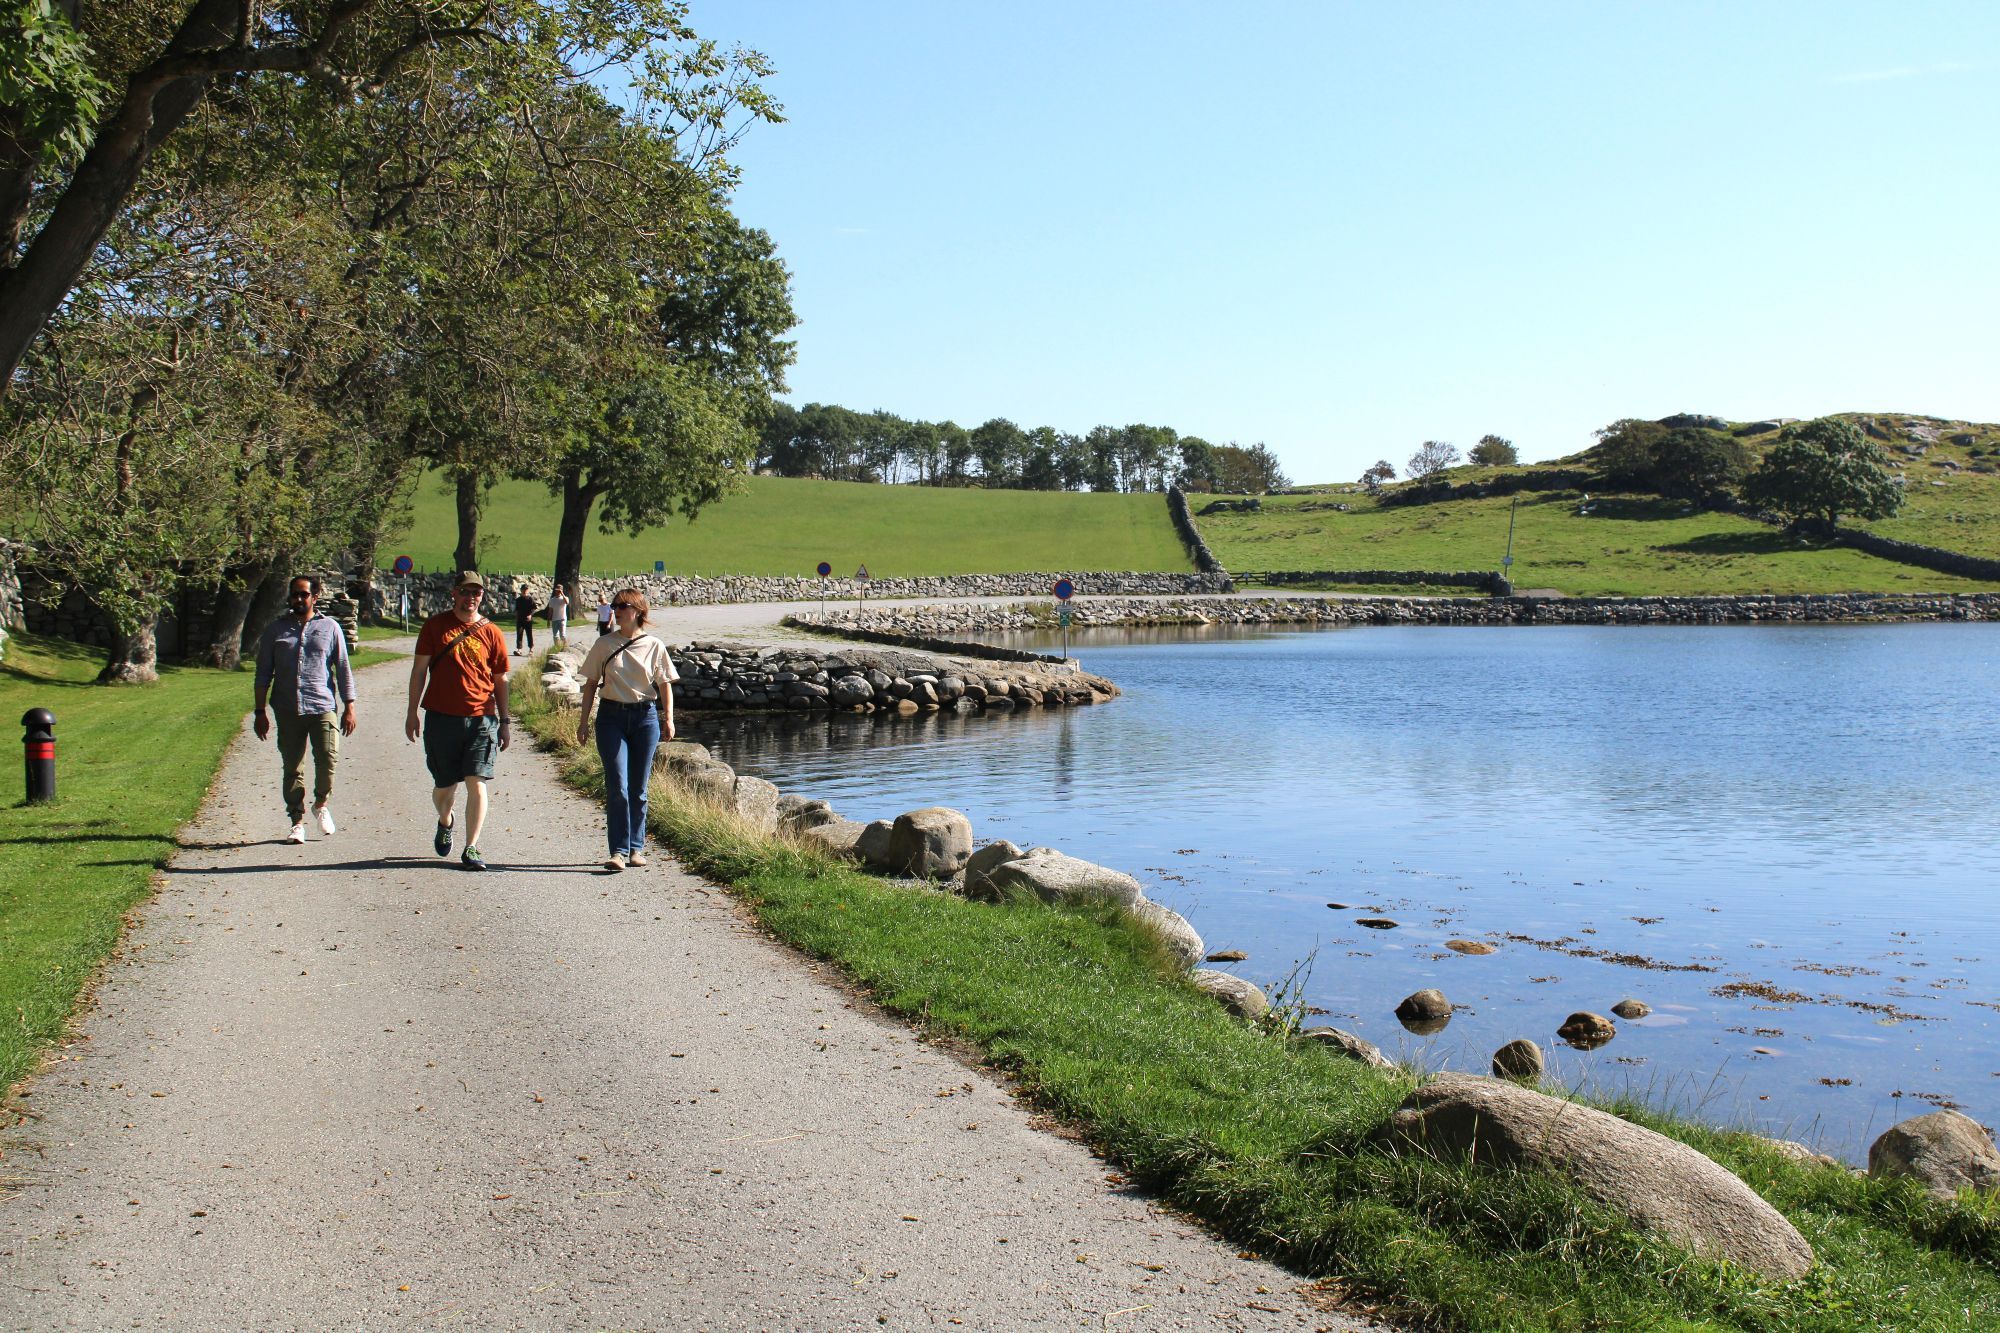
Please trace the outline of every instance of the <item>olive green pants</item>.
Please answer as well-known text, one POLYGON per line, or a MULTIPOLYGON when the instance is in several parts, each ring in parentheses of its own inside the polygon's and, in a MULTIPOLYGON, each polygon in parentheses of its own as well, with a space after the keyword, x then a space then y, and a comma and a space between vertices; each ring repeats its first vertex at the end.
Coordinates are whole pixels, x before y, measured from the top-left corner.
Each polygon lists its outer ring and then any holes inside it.
POLYGON ((324 805, 330 798, 339 745, 339 728, 336 714, 332 712, 306 715, 290 715, 275 710, 278 749, 283 769, 283 792, 287 813, 293 823, 303 822, 305 812, 304 759, 309 745, 313 755, 315 780, 314 805, 324 805))

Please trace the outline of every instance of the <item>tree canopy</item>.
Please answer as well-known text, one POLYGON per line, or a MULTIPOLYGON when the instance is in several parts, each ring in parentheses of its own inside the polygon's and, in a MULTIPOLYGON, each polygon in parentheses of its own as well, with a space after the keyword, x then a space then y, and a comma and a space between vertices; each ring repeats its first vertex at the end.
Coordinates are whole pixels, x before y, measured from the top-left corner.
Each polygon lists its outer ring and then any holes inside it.
POLYGON ((1900 508, 1904 495, 1885 452, 1851 424, 1831 417, 1785 427, 1776 443, 1743 482, 1742 495, 1747 502, 1783 515, 1794 529, 1831 528, 1844 513, 1869 520, 1890 517, 1900 508))

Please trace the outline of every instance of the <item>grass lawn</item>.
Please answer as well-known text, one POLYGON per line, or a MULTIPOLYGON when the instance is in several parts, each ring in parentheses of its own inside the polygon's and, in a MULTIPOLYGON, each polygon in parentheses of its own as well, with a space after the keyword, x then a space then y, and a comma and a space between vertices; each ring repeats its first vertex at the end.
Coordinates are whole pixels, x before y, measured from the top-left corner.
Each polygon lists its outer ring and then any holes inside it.
MULTIPOLYGON (((1697 512, 1653 496, 1594 495, 1587 515, 1573 492, 1523 493, 1515 519, 1512 580, 1516 589, 1551 588, 1573 595, 1989 591, 2000 587, 1881 559, 1842 547, 1799 547, 1773 528, 1725 513, 1697 512)), ((1265 497, 1261 513, 1215 513, 1195 520, 1207 544, 1231 571, 1373 569, 1448 571, 1497 570, 1507 546, 1510 496, 1426 505, 1385 507, 1363 493, 1265 497)))
MULTIPOLYGON (((1172 971, 1157 943, 1116 912, 1063 912, 1032 902, 989 905, 882 881, 826 856, 748 833, 739 822, 661 783, 652 806, 654 831, 694 869, 730 886, 774 935, 836 966, 884 1008, 926 1031, 971 1045, 1138 1183, 1203 1218, 1238 1244, 1355 1291, 1416 1322, 1463 1329, 1969 1329, 2000 1323, 2000 1201, 1932 1203, 1908 1181, 1874 1181, 1790 1162, 1762 1141, 1635 1111, 1633 1116, 1720 1159, 1790 1217, 1816 1249, 1821 1267, 1795 1283, 1764 1283, 1649 1240, 1555 1176, 1384 1155, 1366 1138, 1410 1088, 1409 1074, 1376 1072, 1231 1018, 1172 971)), ((574 786, 602 791, 597 756, 574 745, 574 711, 551 709, 534 675, 520 674, 515 705, 574 786)))
MULTIPOLYGON (((745 491, 708 506, 693 523, 678 519, 638 537, 602 534, 593 523, 584 544, 584 572, 611 575, 650 571, 658 559, 674 574, 812 575, 821 560, 832 564, 836 578, 847 579, 864 563, 874 577, 1041 571, 1192 571, 1193 566, 1172 529, 1163 495, 984 491, 752 476, 745 491)), ((504 481, 491 492, 481 521, 481 567, 494 572, 550 571, 553 566, 560 507, 543 486, 504 481)), ((411 529, 405 536, 385 539, 379 550, 385 568, 396 555, 409 554, 419 570, 448 570, 457 534, 452 499, 434 477, 418 483, 411 529)))
MULTIPOLYGON (((176 830, 194 816, 223 754, 251 707, 253 673, 165 666, 154 686, 102 686, 91 683, 103 660, 102 651, 30 634, 9 637, 0 666, 0 718, 12 723, 32 707, 46 707, 56 715, 58 801, 34 807, 23 805, 23 769, 14 764, 0 792, 0 1067, 0 1091, 31 1071, 39 1052, 60 1035, 82 987, 117 941, 124 914, 148 894, 153 877, 176 849, 176 830)), ((354 658, 357 667, 393 657, 364 648, 354 658)))

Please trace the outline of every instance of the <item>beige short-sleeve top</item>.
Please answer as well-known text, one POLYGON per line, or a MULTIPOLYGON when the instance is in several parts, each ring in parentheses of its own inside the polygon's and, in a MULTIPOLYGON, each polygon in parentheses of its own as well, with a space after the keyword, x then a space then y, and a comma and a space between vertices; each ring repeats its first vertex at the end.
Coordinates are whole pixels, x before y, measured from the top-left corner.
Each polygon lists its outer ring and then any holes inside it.
POLYGON ((636 703, 671 698, 670 684, 679 678, 666 645, 662 640, 643 631, 634 636, 631 647, 617 651, 628 641, 615 631, 593 642, 582 664, 581 675, 585 682, 598 681, 601 695, 619 703, 636 703))

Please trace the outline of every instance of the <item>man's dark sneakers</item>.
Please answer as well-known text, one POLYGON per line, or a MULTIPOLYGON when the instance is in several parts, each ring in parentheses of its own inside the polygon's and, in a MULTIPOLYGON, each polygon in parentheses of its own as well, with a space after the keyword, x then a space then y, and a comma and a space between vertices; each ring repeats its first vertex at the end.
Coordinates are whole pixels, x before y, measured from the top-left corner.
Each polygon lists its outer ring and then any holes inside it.
POLYGON ((461 856, 461 863, 465 869, 473 871, 483 871, 487 869, 487 863, 478 849, 474 846, 467 846, 461 856))
POLYGON ((453 845, 453 829, 452 825, 441 822, 436 827, 433 844, 437 855, 444 857, 449 856, 453 845))

